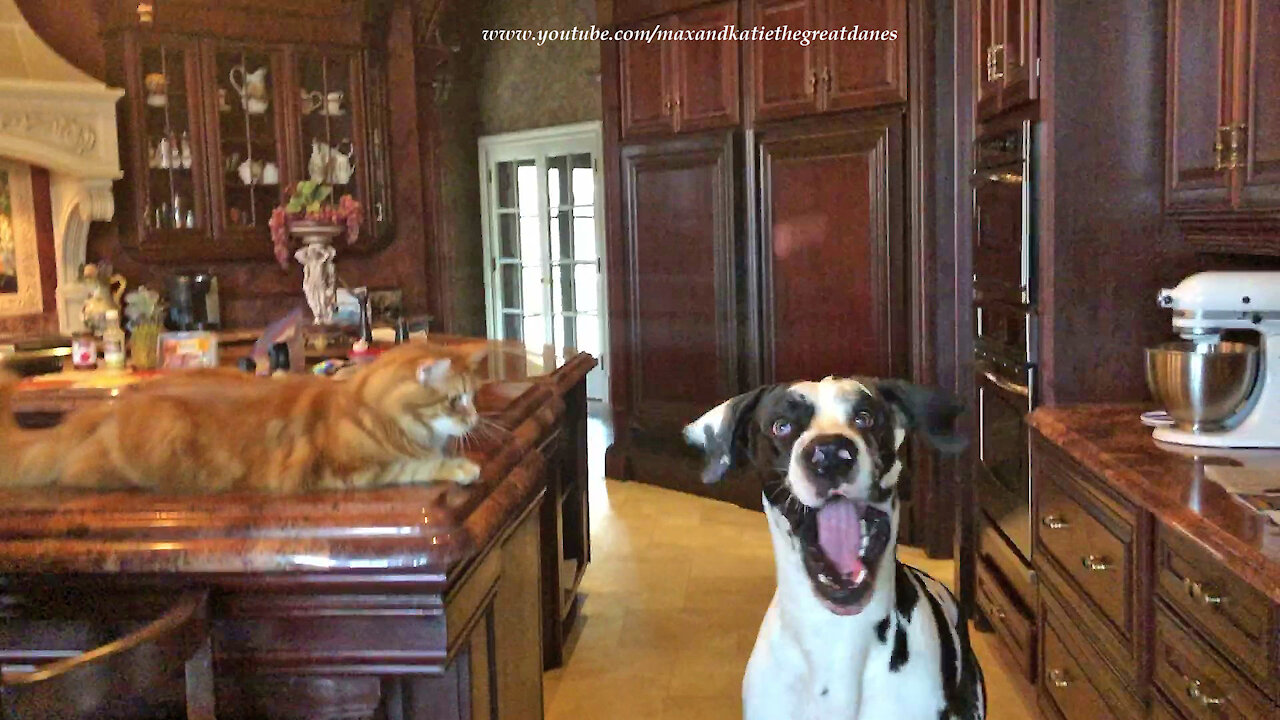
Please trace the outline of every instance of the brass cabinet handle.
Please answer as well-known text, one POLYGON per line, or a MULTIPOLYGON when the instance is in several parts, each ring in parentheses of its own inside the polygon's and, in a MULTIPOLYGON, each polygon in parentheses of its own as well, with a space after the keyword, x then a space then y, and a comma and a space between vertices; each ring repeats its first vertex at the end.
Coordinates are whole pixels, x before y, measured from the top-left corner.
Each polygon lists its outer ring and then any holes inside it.
POLYGON ((995 78, 996 69, 995 52, 995 46, 993 45, 986 48, 986 82, 992 82, 995 78))
POLYGON ((811 72, 809 80, 807 94, 811 96, 816 94, 818 81, 818 73, 816 70, 811 72))
POLYGON ((1065 518, 1054 515, 1047 515, 1042 518, 1042 523, 1047 529, 1056 530, 1064 529, 1069 527, 1069 523, 1065 518))
POLYGON ((1203 683, 1199 680, 1193 679, 1184 675, 1183 678, 1187 685, 1186 690, 1188 697, 1199 702, 1205 707, 1221 705, 1225 703, 1225 697, 1209 695, 1205 694, 1203 690, 1203 683))
POLYGON ((833 82, 833 77, 829 67, 824 67, 822 73, 825 89, 829 94, 832 90, 833 82))
POLYGON ((1189 578, 1183 579, 1183 587, 1189 597, 1199 601, 1203 604, 1210 607, 1216 608, 1222 605, 1225 601, 1225 597, 1210 590, 1206 589, 1204 585, 1189 578))
POLYGON ((1226 166, 1227 169, 1235 169, 1242 166, 1241 152, 1246 134, 1247 127, 1244 123, 1240 123, 1228 128, 1229 139, 1228 156, 1226 166))
POLYGON ((1230 132, 1230 127, 1224 125, 1217 128, 1215 133, 1214 152, 1214 156, 1215 162, 1214 166, 1215 172, 1220 172, 1228 168, 1227 167, 1223 154, 1227 144, 1224 140, 1224 134, 1230 132))
POLYGON ((1110 570, 1113 566, 1109 560, 1103 556, 1088 555, 1081 558, 1081 564, 1087 570, 1093 572, 1100 572, 1110 570))
POLYGON ((671 115, 673 107, 673 102, 669 98, 665 100, 664 105, 665 115, 671 115))
POLYGON ((1072 680, 1065 670, 1055 668, 1048 671, 1047 676, 1049 681, 1054 687, 1061 688, 1066 688, 1071 684, 1072 680))
POLYGON ((375 214, 375 220, 382 223, 385 219, 385 213, 384 202, 379 201, 374 204, 375 214))
POLYGON ((990 80, 995 81, 1003 80, 1005 76, 1001 63, 1005 50, 1005 45, 1003 43, 995 45, 991 48, 992 54, 990 80))

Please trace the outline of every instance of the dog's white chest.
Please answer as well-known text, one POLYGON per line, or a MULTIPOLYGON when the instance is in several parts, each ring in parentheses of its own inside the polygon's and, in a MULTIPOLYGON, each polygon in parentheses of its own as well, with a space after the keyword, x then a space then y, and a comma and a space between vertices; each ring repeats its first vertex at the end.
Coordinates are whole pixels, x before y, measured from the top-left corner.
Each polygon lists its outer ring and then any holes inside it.
POLYGON ((872 629, 863 627, 870 619, 823 617, 797 618, 788 614, 785 621, 775 602, 766 615, 744 677, 744 720, 937 720, 943 705, 943 692, 939 679, 936 653, 927 652, 929 638, 909 636, 908 643, 917 645, 915 658, 893 671, 889 670, 893 643, 880 643, 872 629))

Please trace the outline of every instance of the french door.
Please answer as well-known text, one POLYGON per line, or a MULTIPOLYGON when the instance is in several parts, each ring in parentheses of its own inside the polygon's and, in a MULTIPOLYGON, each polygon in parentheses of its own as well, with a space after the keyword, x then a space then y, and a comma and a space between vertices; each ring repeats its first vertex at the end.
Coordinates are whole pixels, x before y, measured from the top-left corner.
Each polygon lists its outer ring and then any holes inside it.
POLYGON ((587 392, 590 399, 607 401, 608 380, 606 292, 604 282, 604 219, 600 164, 602 135, 600 123, 592 122, 481 138, 479 142, 489 336, 523 342, 528 350, 558 361, 579 350, 596 356, 600 364, 587 377, 587 392))

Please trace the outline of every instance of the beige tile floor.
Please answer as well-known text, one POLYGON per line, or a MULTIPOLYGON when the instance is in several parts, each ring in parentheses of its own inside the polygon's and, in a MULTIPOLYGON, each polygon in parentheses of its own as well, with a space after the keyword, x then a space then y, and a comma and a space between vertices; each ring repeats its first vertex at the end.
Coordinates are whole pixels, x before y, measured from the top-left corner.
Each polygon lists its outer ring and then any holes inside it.
MULTIPOLYGON (((545 675, 545 706, 547 720, 740 720, 740 679, 773 588, 771 549, 763 516, 723 503, 634 483, 594 480, 592 490, 593 561, 584 579, 583 590, 588 596, 566 665, 545 675)), ((990 720, 1027 720, 1039 716, 1026 705, 1010 683, 1007 665, 995 655, 991 637, 977 634, 974 643, 987 676, 990 720)), ((951 562, 930 560, 914 548, 900 548, 900 557, 949 583, 953 574, 951 562)))

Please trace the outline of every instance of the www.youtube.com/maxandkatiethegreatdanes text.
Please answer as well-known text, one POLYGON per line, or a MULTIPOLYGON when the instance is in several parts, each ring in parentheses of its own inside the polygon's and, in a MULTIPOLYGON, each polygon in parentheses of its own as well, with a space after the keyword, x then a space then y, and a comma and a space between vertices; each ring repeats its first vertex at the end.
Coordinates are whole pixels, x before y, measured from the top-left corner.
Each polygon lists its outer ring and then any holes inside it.
POLYGON ((585 29, 574 27, 566 29, 482 29, 482 39, 486 41, 523 42, 534 42, 539 46, 552 42, 579 41, 622 41, 647 43, 673 41, 740 41, 795 42, 805 47, 816 41, 831 42, 858 41, 896 41, 899 34, 897 29, 864 29, 857 25, 835 29, 793 29, 786 25, 769 28, 760 26, 739 29, 736 25, 728 25, 718 28, 665 28, 658 24, 650 28, 602 29, 595 26, 585 29))

